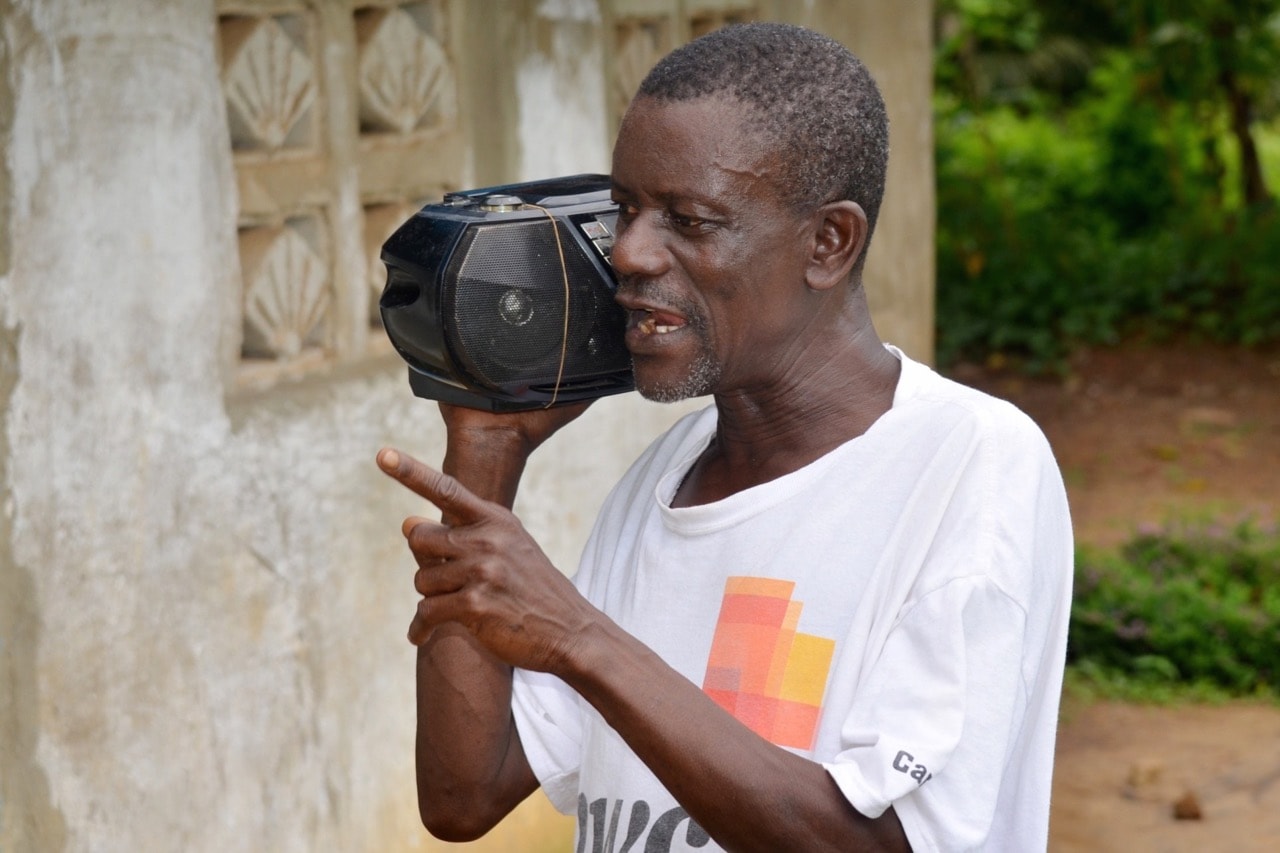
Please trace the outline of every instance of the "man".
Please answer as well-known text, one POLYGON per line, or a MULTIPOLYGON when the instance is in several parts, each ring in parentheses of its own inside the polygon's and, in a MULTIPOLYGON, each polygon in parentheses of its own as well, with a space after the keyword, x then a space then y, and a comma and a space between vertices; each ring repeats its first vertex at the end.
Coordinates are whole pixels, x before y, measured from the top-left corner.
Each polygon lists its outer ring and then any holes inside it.
POLYGON ((620 214, 613 256, 638 390, 657 401, 712 394, 714 405, 679 422, 640 457, 605 503, 573 583, 553 567, 509 511, 526 458, 581 407, 500 416, 443 406, 449 442, 441 474, 391 449, 379 453, 379 466, 444 511, 443 524, 412 517, 402 527, 419 566, 414 585, 422 597, 408 635, 419 648, 418 782, 422 818, 433 834, 456 840, 480 836, 540 784, 559 809, 579 814, 579 850, 1029 850, 1046 846, 1052 754, 1070 597, 1071 537, 1061 479, 1041 433, 1013 407, 939 377, 877 339, 860 279, 883 188, 888 125, 875 82, 844 47, 804 29, 764 24, 726 28, 680 48, 652 70, 623 119, 611 175, 620 214))

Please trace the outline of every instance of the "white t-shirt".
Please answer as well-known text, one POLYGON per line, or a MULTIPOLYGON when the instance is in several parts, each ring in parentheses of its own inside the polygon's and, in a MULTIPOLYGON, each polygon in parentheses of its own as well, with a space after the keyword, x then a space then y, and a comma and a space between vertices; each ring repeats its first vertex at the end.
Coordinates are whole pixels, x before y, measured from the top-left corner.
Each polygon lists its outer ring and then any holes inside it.
MULTIPOLYGON (((574 583, 589 600, 761 736, 823 765, 857 811, 874 818, 892 805, 914 850, 1042 850, 1046 848, 1053 751, 1069 614, 1073 553, 1066 494, 1049 446, 1034 423, 1011 405, 946 379, 890 348, 903 364, 892 408, 866 432, 802 469, 711 504, 685 508, 669 506, 680 480, 713 436, 717 414, 713 406, 682 419, 644 453, 610 494, 588 542, 574 583)), ((646 852, 717 848, 594 709, 553 675, 516 671, 513 706, 524 750, 547 795, 560 810, 579 815, 579 849, 646 852)))

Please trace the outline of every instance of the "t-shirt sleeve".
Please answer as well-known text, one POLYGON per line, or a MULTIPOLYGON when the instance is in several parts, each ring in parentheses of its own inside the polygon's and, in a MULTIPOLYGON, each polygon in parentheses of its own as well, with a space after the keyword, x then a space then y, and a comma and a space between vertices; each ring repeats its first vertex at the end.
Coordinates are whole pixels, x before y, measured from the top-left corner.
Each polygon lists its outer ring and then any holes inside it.
POLYGON ((1020 665, 1026 617, 1021 607, 986 577, 961 577, 917 600, 899 619, 849 711, 842 729, 842 741, 848 747, 824 765, 852 806, 872 819, 892 805, 914 850, 967 850, 981 847, 987 836, 1014 738, 1026 709, 1026 693, 1020 665))
POLYGON ((578 775, 581 754, 582 724, 581 700, 562 680, 549 674, 516 669, 513 675, 512 711, 523 750, 531 768, 551 802, 562 813, 571 814, 577 811, 578 775))

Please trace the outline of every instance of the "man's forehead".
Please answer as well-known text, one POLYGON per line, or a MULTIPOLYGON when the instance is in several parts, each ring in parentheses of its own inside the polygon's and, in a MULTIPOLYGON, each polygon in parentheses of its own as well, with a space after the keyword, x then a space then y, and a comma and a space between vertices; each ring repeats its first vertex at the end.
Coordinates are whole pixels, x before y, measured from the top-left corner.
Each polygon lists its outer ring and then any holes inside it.
POLYGON ((758 115, 754 107, 728 93, 713 93, 692 98, 675 100, 636 95, 624 115, 619 134, 620 140, 628 133, 644 130, 645 126, 656 122, 685 128, 690 132, 722 128, 726 125, 739 130, 748 131, 758 124, 758 115))
POLYGON ((673 101, 640 96, 633 101, 624 117, 615 146, 615 171, 622 161, 631 159, 663 165, 711 168, 763 178, 777 159, 775 145, 761 129, 758 115, 752 107, 729 95, 709 95, 693 99, 673 101))

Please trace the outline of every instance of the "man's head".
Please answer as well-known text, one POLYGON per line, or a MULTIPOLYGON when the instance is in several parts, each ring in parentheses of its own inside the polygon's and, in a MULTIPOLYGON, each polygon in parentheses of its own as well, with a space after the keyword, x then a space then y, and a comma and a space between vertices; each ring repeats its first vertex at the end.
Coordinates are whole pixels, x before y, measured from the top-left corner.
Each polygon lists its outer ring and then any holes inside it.
POLYGON ((825 37, 789 26, 751 25, 720 31, 681 48, 654 68, 627 111, 614 151, 612 181, 620 218, 611 260, 619 280, 617 299, 630 313, 627 339, 638 389, 651 399, 672 400, 713 392, 719 395, 773 395, 798 386, 846 343, 866 304, 853 286, 882 191, 885 156, 883 106, 873 82, 854 57, 825 37))
POLYGON ((830 201, 848 199, 860 205, 867 216, 869 242, 883 197, 888 156, 888 117, 877 85, 863 64, 838 42, 810 30, 775 22, 724 27, 677 49, 660 61, 641 83, 637 95, 664 101, 684 101, 710 96, 730 96, 751 110, 757 128, 783 157, 781 195, 801 212, 830 201))

